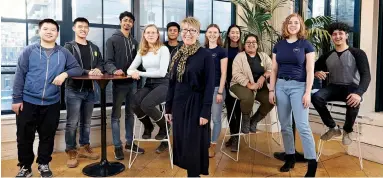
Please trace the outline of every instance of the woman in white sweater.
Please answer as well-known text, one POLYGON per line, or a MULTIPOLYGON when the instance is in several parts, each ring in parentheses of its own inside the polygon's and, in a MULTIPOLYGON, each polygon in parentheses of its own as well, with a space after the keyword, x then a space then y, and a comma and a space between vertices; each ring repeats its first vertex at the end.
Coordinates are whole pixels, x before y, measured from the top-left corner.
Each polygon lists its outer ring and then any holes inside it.
MULTIPOLYGON (((151 134, 154 128, 151 119, 160 127, 159 131, 155 138, 155 139, 160 140, 165 139, 167 135, 166 122, 161 112, 155 107, 165 102, 169 81, 167 76, 167 72, 170 58, 169 50, 159 40, 160 35, 158 28, 152 24, 146 26, 143 32, 139 48, 139 52, 130 66, 127 71, 127 74, 132 76, 133 79, 138 80, 142 77, 147 77, 146 82, 143 88, 138 90, 135 94, 133 101, 132 109, 136 115, 143 124, 145 128, 142 137, 144 139, 151 139, 151 134), (136 70, 141 64, 146 71, 142 71, 136 70)), ((162 142, 156 151, 160 153, 168 148, 167 142, 162 142)))

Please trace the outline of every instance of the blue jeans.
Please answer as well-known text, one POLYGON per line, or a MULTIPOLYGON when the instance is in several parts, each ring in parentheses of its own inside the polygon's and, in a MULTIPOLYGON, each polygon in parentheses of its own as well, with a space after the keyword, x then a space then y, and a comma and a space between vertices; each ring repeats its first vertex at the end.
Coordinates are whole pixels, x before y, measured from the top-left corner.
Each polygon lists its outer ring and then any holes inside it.
POLYGON ((65 91, 65 95, 67 114, 67 119, 65 132, 66 150, 71 150, 76 149, 76 138, 77 128, 79 124, 79 143, 81 146, 89 144, 90 127, 92 114, 94 106, 94 102, 96 101, 95 97, 95 93, 91 90, 86 90, 80 91, 75 89, 67 88, 65 91))
POLYGON ((211 112, 212 114, 211 119, 213 122, 213 131, 211 139, 211 143, 217 143, 222 127, 221 119, 224 101, 226 97, 226 93, 225 88, 222 93, 223 97, 223 101, 222 102, 218 104, 216 101, 216 98, 218 93, 219 87, 215 87, 215 89, 213 97, 213 102, 211 108, 211 112))
POLYGON ((304 157, 307 159, 316 159, 316 155, 315 146, 313 135, 309 123, 309 108, 304 108, 302 101, 303 96, 305 92, 306 86, 306 82, 300 82, 292 80, 277 79, 276 86, 276 99, 278 115, 279 120, 281 124, 281 129, 283 140, 285 150, 286 154, 295 154, 294 137, 292 127, 292 111, 294 114, 294 118, 296 126, 300 135, 303 147, 304 153, 304 157))
POLYGON ((113 104, 111 118, 112 132, 113 142, 114 146, 118 148, 122 146, 122 143, 120 139, 120 127, 121 107, 124 101, 125 103, 125 136, 126 142, 130 145, 133 139, 134 116, 131 107, 132 100, 135 93, 137 89, 137 85, 135 81, 134 83, 128 84, 119 84, 117 85, 113 84, 113 104))

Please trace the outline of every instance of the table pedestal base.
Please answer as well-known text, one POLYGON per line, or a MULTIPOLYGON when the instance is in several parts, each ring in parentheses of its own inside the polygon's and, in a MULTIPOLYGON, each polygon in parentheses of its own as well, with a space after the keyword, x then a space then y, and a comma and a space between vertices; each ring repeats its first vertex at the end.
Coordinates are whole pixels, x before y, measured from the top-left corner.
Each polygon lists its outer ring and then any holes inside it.
POLYGON ((99 162, 88 165, 82 169, 83 174, 92 177, 106 177, 116 175, 125 170, 125 165, 119 162, 109 162, 106 160, 99 162))

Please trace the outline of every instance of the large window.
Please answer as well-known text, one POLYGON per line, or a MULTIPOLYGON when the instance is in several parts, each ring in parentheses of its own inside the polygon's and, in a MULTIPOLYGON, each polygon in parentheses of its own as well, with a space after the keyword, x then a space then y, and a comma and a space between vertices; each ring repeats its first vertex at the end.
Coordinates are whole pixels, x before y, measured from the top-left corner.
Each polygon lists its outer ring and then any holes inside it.
POLYGON ((348 24, 352 29, 352 31, 349 36, 349 46, 359 47, 360 19, 360 0, 308 0, 307 3, 308 3, 306 11, 306 19, 319 16, 332 16, 335 21, 344 22, 348 24))
MULTIPOLYGON (((65 45, 65 43, 74 40, 74 33, 72 30, 72 23, 75 18, 80 17, 84 17, 88 19, 90 23, 90 30, 88 35, 88 39, 98 46, 103 56, 105 57, 106 51, 106 41, 115 31, 119 29, 119 14, 124 11, 129 11, 133 13, 136 19, 134 26, 139 27, 132 31, 133 36, 139 41, 141 36, 140 31, 145 25, 153 23, 159 27, 160 31, 160 37, 162 41, 166 41, 166 25, 170 22, 180 22, 184 17, 192 15, 199 19, 202 25, 200 39, 202 44, 204 41, 206 28, 209 24, 214 23, 218 24, 223 32, 227 30, 228 26, 235 22, 231 21, 236 12, 232 12, 233 6, 231 2, 227 0, 118 0, 8 0, 3 0, 0 7, 1 15, 1 89, 2 114, 11 113, 12 93, 13 83, 18 59, 25 46, 38 42, 40 41, 38 23, 42 19, 47 18, 51 18, 57 21, 60 27, 59 35, 56 41, 58 45, 65 45)), ((107 104, 112 103, 112 88, 110 83, 107 87, 107 104)), ((62 92, 62 100, 64 97, 64 92, 62 92)))

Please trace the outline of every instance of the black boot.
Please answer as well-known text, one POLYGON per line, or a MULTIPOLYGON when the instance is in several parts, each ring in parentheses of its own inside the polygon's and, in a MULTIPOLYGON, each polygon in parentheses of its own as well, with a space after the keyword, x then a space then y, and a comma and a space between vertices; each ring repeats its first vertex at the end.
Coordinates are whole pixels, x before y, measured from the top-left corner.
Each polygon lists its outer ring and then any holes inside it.
POLYGON ((242 115, 242 122, 241 131, 246 134, 248 134, 250 130, 250 116, 246 114, 247 115, 243 114, 242 115))
POLYGON ((151 138, 151 134, 154 128, 154 127, 151 121, 149 116, 144 116, 143 118, 139 119, 143 124, 144 126, 144 132, 142 136, 142 139, 149 139, 151 138))
POLYGON ((258 122, 262 120, 265 116, 262 115, 258 112, 256 112, 250 119, 250 132, 255 133, 256 133, 257 127, 258 122))
POLYGON ((295 154, 286 154, 285 157, 285 164, 280 168, 280 172, 287 172, 292 168, 294 168, 296 160, 295 162, 295 154))
POLYGON ((315 177, 316 172, 317 168, 317 161, 315 159, 312 159, 308 160, 308 169, 306 174, 305 177, 315 177))
POLYGON ((237 152, 238 151, 238 147, 239 141, 238 143, 239 136, 232 136, 234 137, 230 137, 232 138, 231 151, 232 152, 237 152))
MULTIPOLYGON (((305 159, 303 154, 297 151, 295 151, 295 158, 296 162, 301 162, 303 163, 308 161, 309 160, 305 159)), ((281 161, 284 161, 285 157, 285 152, 275 152, 273 155, 275 156, 273 157, 281 161)))
POLYGON ((160 120, 156 121, 156 123, 159 127, 160 128, 158 133, 155 137, 156 140, 162 140, 166 138, 167 138, 166 122, 164 117, 163 116, 160 120))

